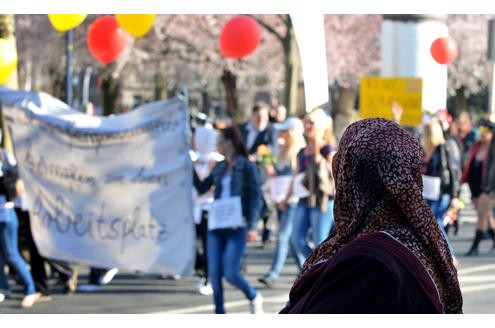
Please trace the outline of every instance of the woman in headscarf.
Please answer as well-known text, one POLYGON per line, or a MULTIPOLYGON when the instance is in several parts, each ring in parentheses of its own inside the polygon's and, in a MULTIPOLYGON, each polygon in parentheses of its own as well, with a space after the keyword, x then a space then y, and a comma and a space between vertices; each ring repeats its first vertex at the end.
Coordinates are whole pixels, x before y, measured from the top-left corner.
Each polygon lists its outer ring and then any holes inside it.
POLYGON ((462 313, 462 296, 449 248, 432 212, 422 195, 421 167, 424 155, 421 145, 404 129, 394 122, 379 118, 360 120, 349 126, 343 135, 333 161, 333 171, 336 188, 334 208, 335 229, 326 240, 311 253, 290 291, 289 301, 281 313, 462 313))

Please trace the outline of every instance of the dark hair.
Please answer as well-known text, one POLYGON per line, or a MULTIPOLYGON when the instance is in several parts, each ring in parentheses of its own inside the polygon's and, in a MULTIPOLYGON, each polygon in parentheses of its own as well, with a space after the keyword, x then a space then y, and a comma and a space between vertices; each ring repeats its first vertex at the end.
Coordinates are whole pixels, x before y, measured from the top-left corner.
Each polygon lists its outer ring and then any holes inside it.
POLYGON ((230 126, 220 130, 221 133, 223 137, 227 140, 231 140, 236 154, 239 154, 248 157, 249 155, 247 148, 242 138, 241 139, 241 134, 239 128, 236 126, 230 126))
POLYGON ((492 122, 488 120, 483 118, 477 124, 478 128, 479 127, 483 126, 492 129, 490 130, 495 130, 495 123, 492 122))
POLYGON ((267 103, 259 101, 258 103, 257 101, 252 110, 252 112, 253 114, 259 111, 260 109, 265 108, 268 110, 269 110, 269 107, 267 103))

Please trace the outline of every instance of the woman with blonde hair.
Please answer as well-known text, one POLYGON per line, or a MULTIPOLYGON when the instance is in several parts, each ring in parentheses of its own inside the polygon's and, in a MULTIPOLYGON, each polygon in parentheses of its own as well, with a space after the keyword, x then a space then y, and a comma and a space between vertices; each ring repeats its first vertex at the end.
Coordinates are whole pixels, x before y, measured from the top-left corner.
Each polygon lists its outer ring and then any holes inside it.
POLYGON ((425 152, 424 161, 422 171, 423 175, 424 189, 423 194, 435 217, 447 241, 453 257, 453 261, 457 264, 452 246, 449 240, 443 224, 443 218, 448 209, 451 205, 455 206, 458 201, 460 190, 460 180, 456 178, 454 171, 454 165, 449 144, 446 143, 443 133, 442 126, 438 120, 432 119, 423 127, 423 145, 425 152))
POLYGON ((311 229, 313 248, 325 240, 333 228, 333 208, 335 188, 331 168, 333 155, 336 151, 336 146, 328 141, 332 139, 331 127, 332 121, 323 109, 315 108, 304 117, 304 134, 307 145, 298 152, 296 167, 294 171, 292 182, 285 198, 279 206, 284 209, 293 192, 295 177, 304 172, 302 183, 309 192, 308 196, 299 199, 294 217, 294 223, 291 242, 294 246, 299 261, 303 262, 310 253, 312 249, 306 237, 311 229))
POLYGON ((299 270, 302 266, 304 262, 296 255, 294 246, 290 239, 293 229, 294 216, 298 199, 297 197, 290 197, 285 208, 280 207, 280 196, 285 197, 286 190, 278 192, 281 185, 285 185, 280 181, 290 179, 296 167, 298 151, 305 146, 303 134, 303 123, 299 118, 293 117, 289 117, 284 122, 274 124, 274 128, 278 131, 278 151, 276 164, 274 166, 274 171, 271 175, 270 185, 272 189, 272 201, 277 204, 278 228, 276 246, 270 271, 257 280, 269 288, 272 288, 279 275, 282 268, 285 263, 289 250, 294 257, 299 270))

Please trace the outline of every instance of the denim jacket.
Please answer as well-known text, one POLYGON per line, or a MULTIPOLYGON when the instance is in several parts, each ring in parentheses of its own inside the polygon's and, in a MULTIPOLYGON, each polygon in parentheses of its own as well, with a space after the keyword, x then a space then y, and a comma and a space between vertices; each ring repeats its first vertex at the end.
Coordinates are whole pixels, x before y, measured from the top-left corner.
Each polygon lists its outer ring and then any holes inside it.
MULTIPOLYGON (((235 160, 234 166, 232 170, 231 188, 230 192, 231 196, 240 196, 242 205, 242 210, 243 216, 247 222, 247 226, 248 230, 257 230, 258 221, 261 215, 261 211, 263 206, 263 200, 258 171, 254 163, 250 162, 245 156, 238 155, 235 160)), ((194 185, 199 194, 205 193, 213 186, 215 187, 214 194, 215 199, 220 198, 222 185, 221 181, 227 169, 227 162, 224 160, 217 163, 208 177, 201 181, 193 169, 194 185)))

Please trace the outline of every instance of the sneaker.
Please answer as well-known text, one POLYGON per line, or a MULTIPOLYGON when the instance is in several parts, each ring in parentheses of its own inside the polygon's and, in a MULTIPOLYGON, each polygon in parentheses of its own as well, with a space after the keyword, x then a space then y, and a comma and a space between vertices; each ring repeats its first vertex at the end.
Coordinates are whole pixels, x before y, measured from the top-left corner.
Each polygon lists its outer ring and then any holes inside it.
POLYGON ((34 304, 36 302, 41 298, 41 293, 33 293, 35 294, 25 295, 23 298, 20 304, 20 307, 23 308, 31 308, 34 304))
POLYGON ((201 295, 203 295, 208 296, 213 294, 213 290, 211 285, 210 283, 206 283, 206 284, 201 285, 198 290, 201 295))
POLYGON ((263 298, 262 296, 258 291, 254 299, 250 301, 250 314, 262 314, 264 313, 263 308, 263 298))
POLYGON ((47 302, 52 300, 52 299, 51 295, 44 295, 42 293, 37 301, 38 302, 47 302))
POLYGON ((99 282, 101 285, 105 285, 111 282, 115 276, 118 272, 118 270, 117 268, 113 268, 109 270, 104 274, 100 277, 99 282))
POLYGON ((271 277, 268 275, 266 275, 261 278, 258 279, 258 281, 265 285, 268 288, 273 288, 275 283, 275 280, 271 277))
POLYGON ((88 285, 82 285, 78 286, 77 291, 82 292, 96 292, 101 290, 103 286, 94 284, 90 284, 88 285))
POLYGON ((74 293, 77 289, 77 283, 78 275, 77 271, 74 271, 70 279, 67 280, 64 285, 64 289, 63 290, 65 294, 69 294, 74 293))
POLYGON ((181 279, 181 276, 177 274, 168 274, 164 275, 160 274, 158 277, 159 279, 166 280, 170 280, 177 281, 181 279))
POLYGON ((5 299, 5 295, 1 293, 0 294, 0 302, 3 302, 5 299))

